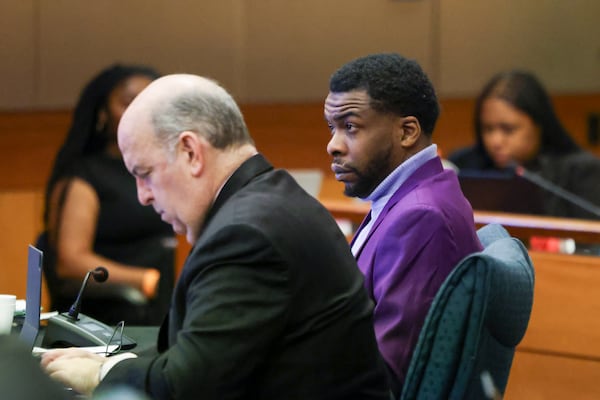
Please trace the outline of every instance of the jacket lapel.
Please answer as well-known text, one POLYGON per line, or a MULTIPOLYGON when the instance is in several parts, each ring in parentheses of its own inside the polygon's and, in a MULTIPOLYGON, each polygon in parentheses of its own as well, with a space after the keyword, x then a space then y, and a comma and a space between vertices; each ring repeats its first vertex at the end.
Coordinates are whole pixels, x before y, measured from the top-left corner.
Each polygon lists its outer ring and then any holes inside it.
MULTIPOLYGON (((397 190, 388 201, 367 235, 367 237, 362 247, 358 251, 356 255, 357 260, 359 258, 366 244, 390 211, 399 201, 418 186, 421 182, 438 174, 443 172, 443 167, 439 157, 435 157, 424 164, 415 171, 397 190)), ((366 217, 359 229, 362 229, 367 222, 366 217)), ((359 231, 358 230, 351 243, 353 243, 359 231)))

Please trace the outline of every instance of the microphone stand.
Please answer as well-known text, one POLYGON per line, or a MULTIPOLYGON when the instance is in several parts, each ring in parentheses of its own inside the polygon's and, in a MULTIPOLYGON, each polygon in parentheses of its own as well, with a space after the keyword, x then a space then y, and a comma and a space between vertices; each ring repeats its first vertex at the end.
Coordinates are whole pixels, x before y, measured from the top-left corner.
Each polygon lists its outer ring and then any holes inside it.
POLYGON ((87 285, 90 275, 92 275, 95 281, 99 282, 103 282, 107 280, 108 276, 108 270, 101 266, 100 266, 93 270, 89 270, 86 274, 82 283, 82 285, 78 294, 75 301, 70 308, 67 314, 67 317, 74 320, 78 320, 78 317, 81 309, 82 297, 84 291, 87 285))
POLYGON ((521 166, 515 166, 515 173, 519 176, 552 193, 571 203, 576 205, 588 212, 600 218, 600 207, 599 207, 583 198, 576 195, 547 180, 539 175, 531 172, 521 166))
POLYGON ((85 276, 82 285, 74 303, 71 306, 67 314, 68 317, 74 320, 78 320, 79 313, 81 308, 81 301, 82 295, 87 285, 88 280, 90 275, 92 271, 88 271, 85 276))

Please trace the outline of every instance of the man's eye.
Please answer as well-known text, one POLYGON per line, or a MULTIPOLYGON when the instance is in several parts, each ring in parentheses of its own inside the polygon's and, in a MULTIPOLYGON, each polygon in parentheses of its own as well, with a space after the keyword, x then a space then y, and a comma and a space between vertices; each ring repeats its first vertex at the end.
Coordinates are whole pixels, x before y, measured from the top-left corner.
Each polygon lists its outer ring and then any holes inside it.
POLYGON ((347 123, 346 122, 345 127, 347 131, 352 131, 356 129, 355 125, 351 123, 347 123))
POLYGON ((138 172, 137 175, 139 179, 146 179, 150 174, 150 172, 148 171, 144 171, 142 172, 138 172))

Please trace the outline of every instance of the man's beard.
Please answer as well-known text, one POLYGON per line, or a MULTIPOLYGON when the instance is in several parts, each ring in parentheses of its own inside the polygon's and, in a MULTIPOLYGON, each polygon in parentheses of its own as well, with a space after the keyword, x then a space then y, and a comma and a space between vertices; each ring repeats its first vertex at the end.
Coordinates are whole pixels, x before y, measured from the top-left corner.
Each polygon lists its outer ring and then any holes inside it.
POLYGON ((354 168, 357 179, 355 183, 345 183, 344 195, 351 197, 356 197, 364 199, 370 195, 373 190, 377 187, 394 168, 390 166, 392 151, 391 147, 387 147, 374 157, 370 161, 362 172, 354 168))

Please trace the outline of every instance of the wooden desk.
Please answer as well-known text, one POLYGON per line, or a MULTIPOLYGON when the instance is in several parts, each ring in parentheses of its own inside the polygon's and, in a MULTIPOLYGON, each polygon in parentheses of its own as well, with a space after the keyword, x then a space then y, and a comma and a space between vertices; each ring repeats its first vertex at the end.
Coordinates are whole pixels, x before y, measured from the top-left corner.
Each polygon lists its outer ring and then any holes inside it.
POLYGON ((507 388, 505 399, 600 399, 600 313, 600 257, 583 256, 536 252, 530 252, 535 270, 535 285, 533 309, 527 332, 516 353, 507 388))
MULTIPOLYGON (((576 242, 589 243, 600 243, 600 221, 581 220, 508 213, 485 211, 474 211, 474 220, 477 228, 492 223, 497 223, 502 225, 509 231, 511 235, 520 239, 527 244, 532 236, 543 236, 563 238, 573 238, 576 242)), ((341 198, 325 197, 321 201, 336 218, 347 219, 358 225, 369 211, 369 204, 341 198)))
POLYGON ((528 243, 531 236, 544 236, 566 238, 573 238, 576 242, 589 243, 600 243, 600 222, 596 221, 559 218, 497 212, 475 211, 474 216, 477 227, 492 223, 499 223, 505 227, 514 237, 521 239, 524 243, 528 243))

